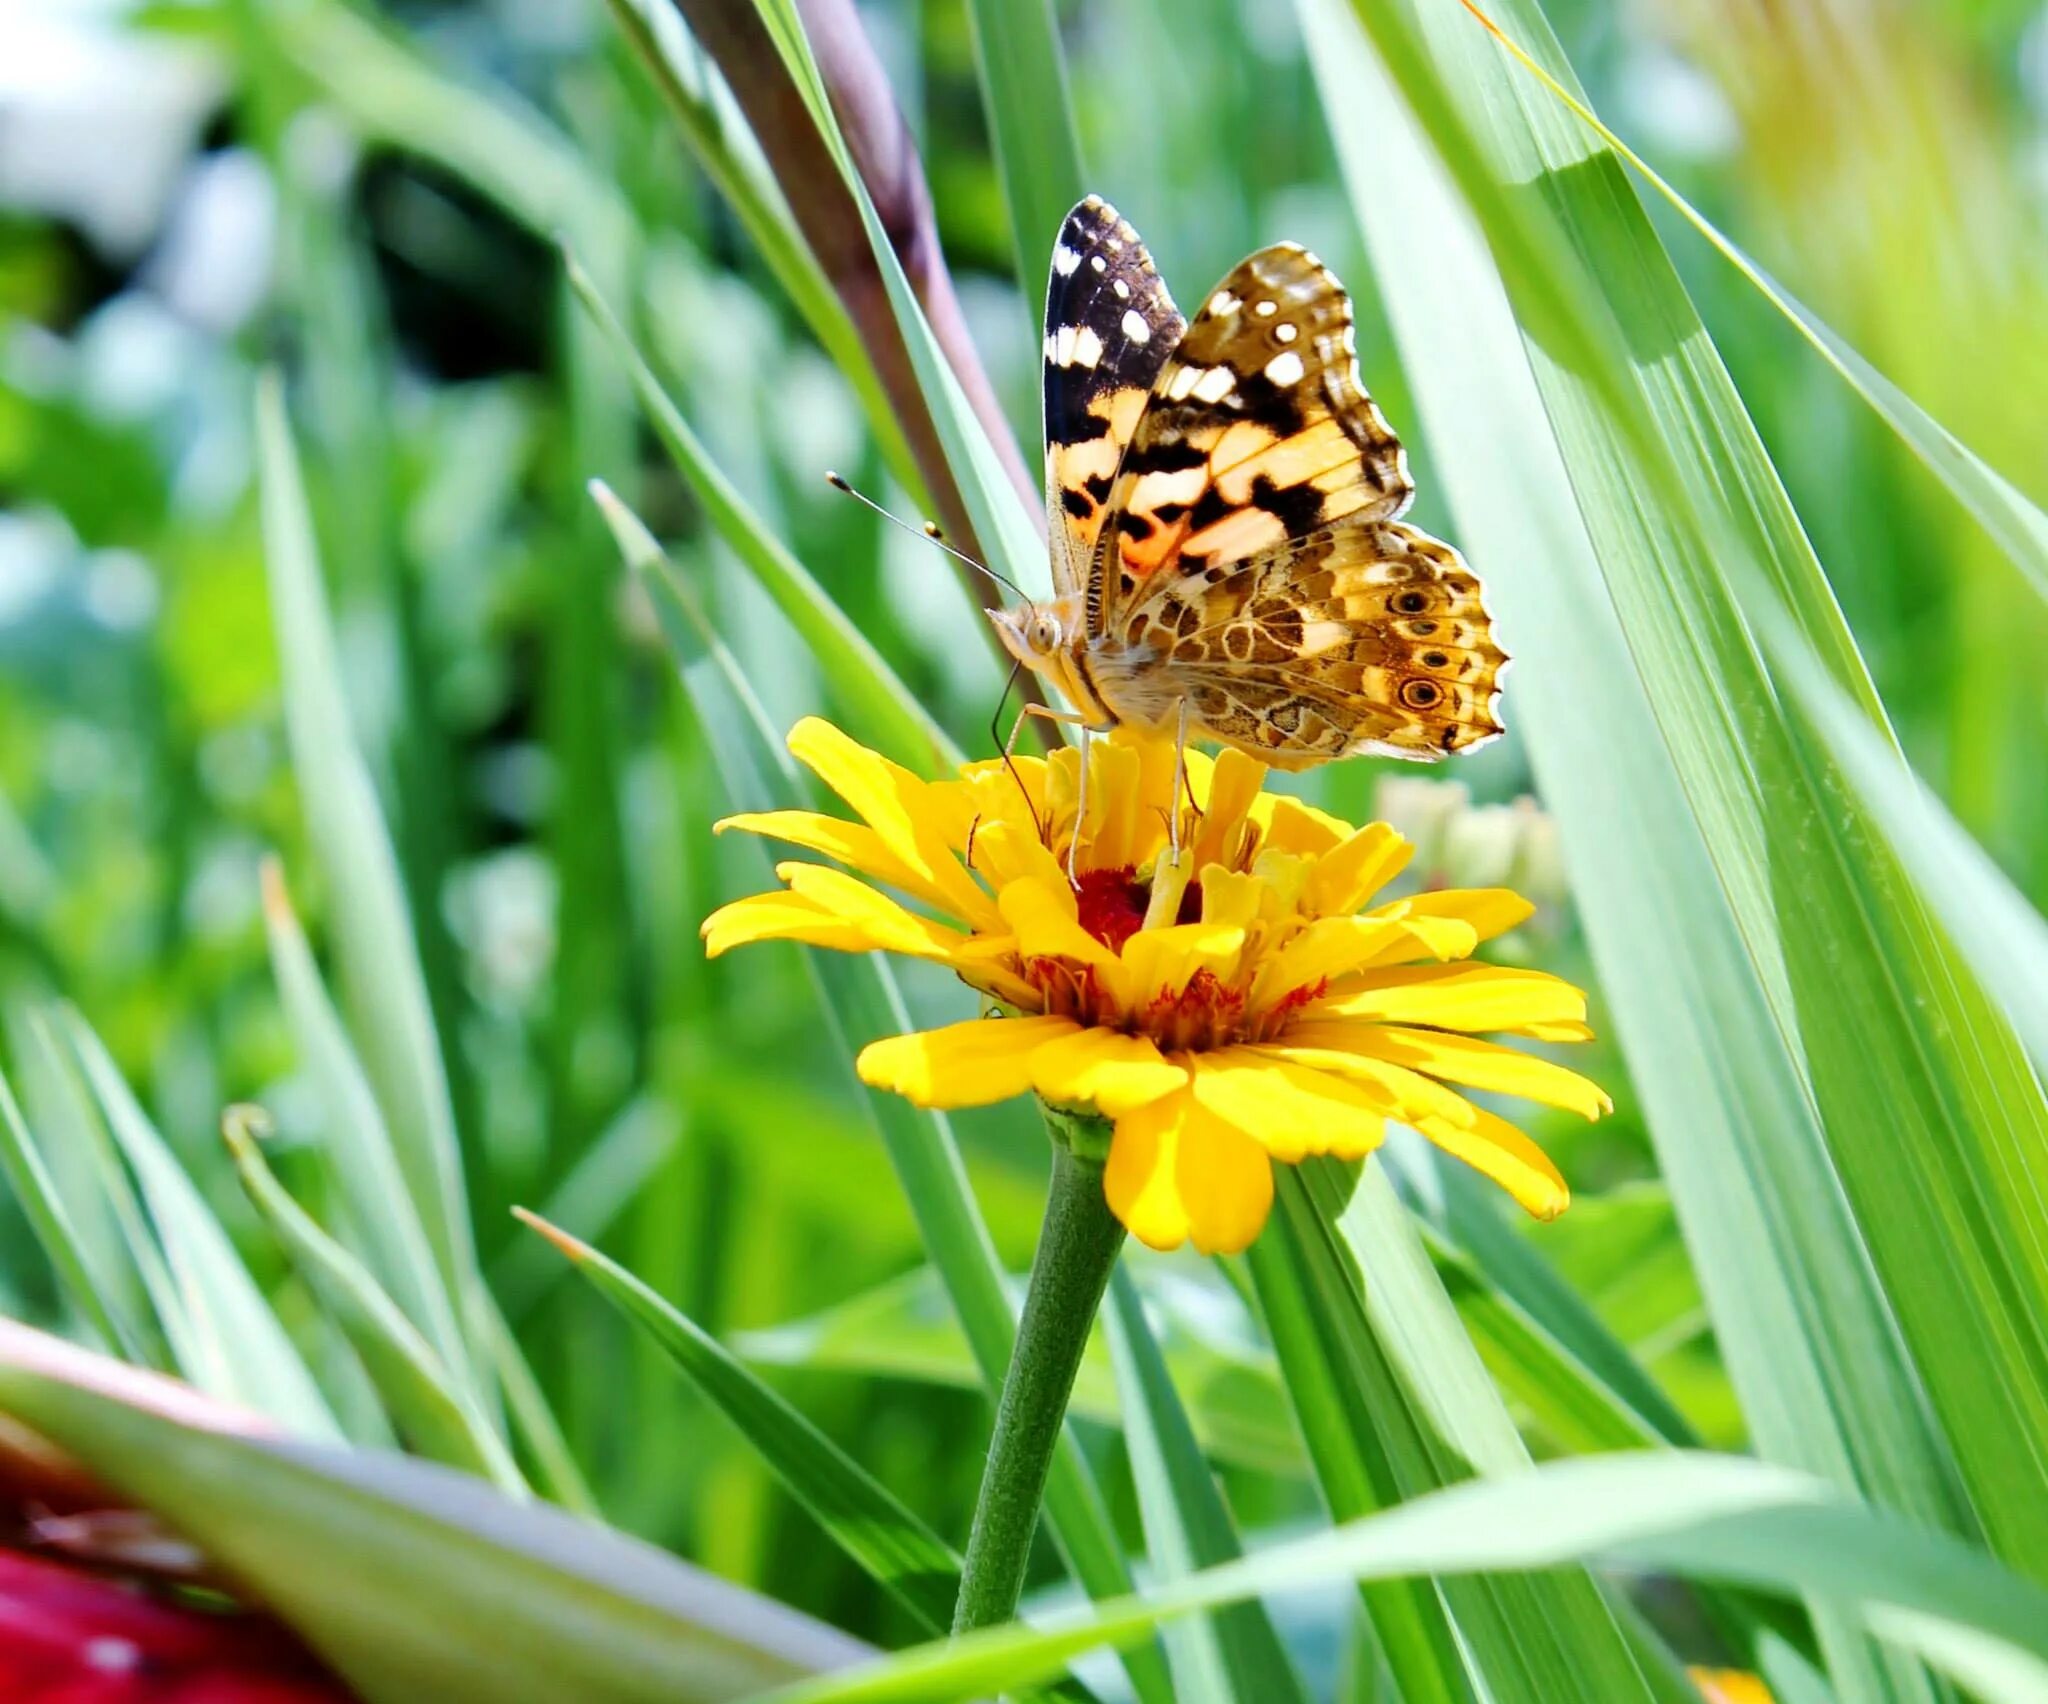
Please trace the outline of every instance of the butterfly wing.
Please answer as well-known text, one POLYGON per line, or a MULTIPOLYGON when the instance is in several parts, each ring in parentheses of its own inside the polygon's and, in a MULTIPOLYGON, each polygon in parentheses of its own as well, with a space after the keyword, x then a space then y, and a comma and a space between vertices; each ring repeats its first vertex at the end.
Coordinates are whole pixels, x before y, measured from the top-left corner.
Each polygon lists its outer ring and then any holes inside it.
POLYGON ((1155 380, 1109 495, 1114 527, 1098 556, 1089 588, 1090 633, 1103 634, 1161 570, 1183 578, 1230 564, 1345 518, 1393 519, 1414 495, 1400 444, 1359 380, 1349 299, 1332 273, 1298 245, 1282 244, 1259 251, 1240 263, 1211 293, 1155 380))
POLYGON ((1185 324, 1137 233, 1106 203, 1092 195, 1069 212, 1054 248, 1045 319, 1044 398, 1047 491, 1055 589, 1061 596, 1082 589, 1094 554, 1119 463, 1159 373, 1181 339, 1185 324))
POLYGON ((1282 767, 1301 767, 1361 750, 1430 760, 1498 735, 1498 679, 1507 659, 1494 637, 1478 580, 1450 547, 1397 520, 1414 496, 1402 448, 1359 379, 1350 302, 1335 276, 1299 246, 1281 244, 1249 256, 1210 294, 1157 379, 1121 462, 1089 589, 1091 664, 1128 720, 1167 723, 1183 699, 1200 731, 1282 767))
POLYGON ((1122 666, 1098 664, 1098 671, 1126 702, 1150 703, 1149 720, 1165 721, 1185 698, 1192 723, 1207 735, 1289 770, 1360 752, 1428 761, 1474 748, 1499 735, 1499 681, 1508 659, 1495 638, 1480 583, 1455 550, 1403 521, 1352 519, 1279 544, 1178 592, 1163 584, 1128 619, 1122 666))

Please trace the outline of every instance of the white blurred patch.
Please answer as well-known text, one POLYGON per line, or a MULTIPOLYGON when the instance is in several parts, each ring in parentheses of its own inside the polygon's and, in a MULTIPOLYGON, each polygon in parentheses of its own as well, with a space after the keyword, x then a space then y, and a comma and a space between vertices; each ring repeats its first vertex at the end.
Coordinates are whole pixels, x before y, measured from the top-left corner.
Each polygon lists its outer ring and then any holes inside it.
POLYGON ((0 629, 27 617, 56 586, 67 564, 73 560, 78 544, 67 523, 50 512, 0 511, 0 629))
POLYGON ((182 318, 218 337, 236 332, 262 302, 271 278, 276 235, 276 193, 268 172, 255 154, 237 148, 209 155, 196 162, 180 187, 161 241, 144 272, 144 279, 182 318))
POLYGON ((487 1005, 517 1009, 531 1001, 551 969, 555 957, 558 884, 550 863, 531 849, 517 847, 482 857, 451 875, 445 907, 451 929, 465 951, 469 981, 478 998, 487 1005))
POLYGON ((123 30, 116 7, 93 0, 0 0, 0 135, 0 205, 53 215, 75 222, 104 253, 117 261, 132 258, 149 242, 207 117, 222 98, 226 82, 221 68, 199 43, 123 30))
POLYGON ((1625 120, 1618 128, 1631 129, 1645 153, 1703 161, 1724 158, 1734 152, 1741 140, 1739 122, 1719 86, 1697 66, 1661 45, 1641 44, 1623 60, 1618 81, 1619 104, 1625 120))
POLYGON ((95 551, 87 558, 81 586, 81 600, 87 614, 101 626, 120 634, 142 630, 152 621, 161 603, 157 576, 147 560, 131 550, 110 548, 95 551))

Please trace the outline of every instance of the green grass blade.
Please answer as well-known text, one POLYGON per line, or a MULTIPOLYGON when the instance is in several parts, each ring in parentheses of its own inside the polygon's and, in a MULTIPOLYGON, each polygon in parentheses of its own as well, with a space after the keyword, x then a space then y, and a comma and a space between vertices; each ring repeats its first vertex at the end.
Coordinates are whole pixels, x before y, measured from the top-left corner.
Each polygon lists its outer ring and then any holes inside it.
POLYGON ((773 1695, 773 1704, 907 1704, 982 1697, 1037 1677, 1082 1650, 1129 1635, 1172 1615, 1343 1577, 1376 1580, 1516 1569, 1547 1570, 1586 1561, 1603 1567, 1646 1568, 1740 1582, 1780 1595, 1816 1590, 1886 1638, 1987 1687, 1986 1696, 2007 1704, 2039 1704, 2048 1697, 2048 1593, 1945 1535, 1839 1500, 1808 1478, 1738 1458, 1664 1453, 1574 1460, 1436 1493, 1399 1508, 1163 1587, 1155 1593, 1037 1629, 997 1628, 879 1661, 862 1671, 799 1684, 773 1695))
MULTIPOLYGON (((1895 1341, 1890 1298, 1873 1280, 1813 1099, 1806 1048, 1790 1048, 1780 1015, 1787 992, 1778 921, 1755 930, 1747 896, 1721 886, 1725 824, 1710 824, 1664 744, 1623 634, 1606 620, 1607 587, 1583 567, 1595 556, 1552 426, 1587 410, 1553 410, 1531 374, 1492 259, 1445 181, 1445 167, 1414 140, 1399 99, 1339 8, 1309 9, 1339 131, 1362 110, 1378 112, 1369 159, 1351 138, 1354 196, 1467 548, 1477 563, 1526 564, 1496 583, 1504 627, 1522 658, 1515 690, 1542 787, 1555 810, 1607 996, 1752 1430, 1766 1454, 1818 1470, 1934 1521, 1971 1521, 1956 1505, 1946 1439, 1925 1423, 1919 1383, 1895 1341)), ((1718 678, 1715 667, 1667 661, 1649 676, 1664 689, 1718 678)), ((1810 943, 1805 897, 1770 909, 1810 943)), ((1573 442, 1588 467, 1632 465, 1628 456, 1573 442)), ((1868 1122, 1836 1115, 1856 1141, 1894 1124, 1890 1110, 1868 1122)), ((1750 755, 1733 737, 1704 759, 1730 771, 1750 755)), ((1873 1042, 1836 1033, 1840 1058, 1873 1042)), ((1618 484, 1606 501, 1620 515, 1630 492, 1618 484)), ((1451 96, 1430 82, 1423 92, 1448 111, 1451 96)), ((1468 74, 1481 80, 1509 68, 1480 64, 1468 74)), ((1839 894, 1814 913, 1839 917, 1839 894)), ((1598 339, 1580 339, 1587 359, 1598 358, 1598 339)), ((1476 203, 1485 185, 1459 178, 1476 203)))
POLYGON ((225 1139, 245 1191, 323 1307, 352 1344, 398 1431, 418 1454, 488 1479, 512 1496, 524 1497, 527 1488, 501 1441, 471 1397, 464 1394, 434 1349, 360 1261, 329 1236, 279 1184, 259 1150, 249 1111, 231 1108, 223 1121, 225 1139))
MULTIPOLYGON (((1144 1303, 1125 1266, 1113 1273, 1104 1323, 1123 1401, 1125 1436, 1156 1579, 1170 1582, 1239 1557, 1243 1552, 1229 1511, 1195 1437, 1145 1315, 1144 1303)), ((1181 1701, 1240 1699, 1248 1704, 1306 1704, 1307 1694, 1264 1608, 1254 1599, 1168 1629, 1166 1639, 1181 1701)))
POLYGON ((947 1545, 800 1413, 746 1369, 720 1343, 601 1252, 534 1215, 517 1209, 516 1216, 546 1239, 604 1299, 651 1337, 673 1364, 719 1409, 840 1547, 902 1605, 929 1638, 947 1633, 958 1586, 959 1557, 947 1545))
POLYGON ((76 1059, 109 1130, 135 1176, 183 1310, 182 1328, 174 1334, 183 1370, 202 1390, 252 1406, 304 1439, 339 1442, 341 1430, 305 1364, 215 1216, 142 1109, 94 1033, 74 1011, 64 1007, 55 1022, 76 1059))
MULTIPOLYGON (((990 1393, 998 1390, 1014 1343, 1017 1316, 987 1230, 972 1197, 952 1130, 942 1115, 912 1107, 897 1096, 856 1090, 873 1117, 931 1259, 942 1279, 990 1393)), ((745 680, 646 527, 600 483, 592 491, 627 560, 650 593, 688 696, 718 757, 721 778, 733 803, 744 810, 800 807, 809 802, 745 680)), ((1103 1501, 1070 1430, 1054 1457, 1046 1492, 1046 1520, 1076 1576, 1094 1597, 1107 1597, 1129 1588, 1129 1571, 1103 1501)), ((855 1037, 901 1032, 911 1027, 901 993, 879 956, 808 953, 826 1014, 843 1044, 855 1037)), ((1125 1655, 1141 1697, 1164 1704, 1173 1697, 1162 1654, 1144 1645, 1125 1655)))
POLYGON ((297 1041, 301 1063, 310 1075, 324 1105, 323 1152, 333 1166, 353 1230, 378 1281, 431 1344, 443 1364, 475 1376, 455 1311, 373 1092, 325 986, 290 901, 280 869, 273 860, 262 868, 263 909, 272 967, 282 1005, 297 1041))
POLYGON ((1031 338, 1040 336, 1039 312, 1047 258, 1065 215, 1088 191, 1052 0, 969 0, 968 10, 983 106, 1002 179, 1031 338))
POLYGON ((334 915, 334 943, 346 1009, 410 1196, 420 1215, 447 1293, 456 1299, 459 1320, 478 1281, 453 1111, 395 853, 345 701, 312 526, 279 380, 271 373, 259 384, 256 423, 266 558, 285 692, 286 726, 311 845, 320 860, 334 915))
POLYGON ((909 354, 988 565, 1027 590, 1049 584, 1049 559, 1033 516, 1026 511, 932 331, 848 151, 792 0, 756 0, 757 8, 774 37, 797 88, 854 197, 909 354))
POLYGON ((622 34, 642 60, 694 156, 727 202, 781 288, 843 377, 854 389, 892 474, 924 506, 930 506, 923 480, 869 353, 845 307, 805 240, 730 97, 665 0, 606 0, 622 34))
MULTIPOLYGON (((757 1363, 977 1389, 983 1386, 982 1374, 936 1279, 929 1267, 900 1277, 810 1316, 737 1336, 737 1352, 757 1363)), ((1177 1321, 1163 1348, 1171 1378, 1204 1453, 1222 1462, 1282 1477, 1301 1477, 1308 1471, 1275 1366, 1261 1345, 1219 1341, 1177 1321)), ((1115 1370, 1099 1335, 1084 1352, 1069 1411, 1099 1425, 1121 1427, 1123 1412, 1115 1370)))
POLYGON ((80 1240, 7 1080, 0 1076, 0 1167, 66 1294, 107 1347, 119 1351, 127 1360, 142 1365, 147 1359, 137 1334, 120 1318, 113 1287, 96 1281, 93 1260, 80 1240))
MULTIPOLYGON (((1345 1518, 1477 1475, 1511 1476, 1527 1469, 1528 1456, 1383 1170, 1370 1166, 1355 1177, 1334 1163, 1314 1162, 1281 1172, 1276 1216, 1283 1250, 1253 1256, 1262 1298, 1282 1269, 1309 1286, 1318 1303, 1314 1339, 1276 1339, 1291 1385, 1298 1367, 1312 1390, 1336 1394, 1336 1411, 1323 1401, 1300 1412, 1313 1454, 1337 1468, 1322 1480, 1334 1513, 1345 1518), (1360 1466, 1371 1469, 1370 1501, 1361 1496, 1360 1466)), ((1443 1595, 1482 1694, 1496 1699, 1616 1701, 1653 1695, 1597 1587, 1582 1573, 1444 1582, 1443 1595)), ((1408 1690, 1406 1665, 1389 1650, 1396 1679, 1408 1690)))
POLYGON ((929 777, 961 762, 959 749, 869 641, 751 507, 718 466, 662 386, 592 279, 572 258, 568 262, 569 282, 630 378, 651 426, 700 502, 713 528, 786 616, 818 664, 835 697, 851 719, 850 731, 917 773, 929 777))
POLYGON ((190 1394, 139 1380, 120 1367, 19 1327, 0 1323, 0 1409, 51 1439, 124 1497, 156 1512, 295 1629, 370 1704, 719 1704, 859 1659, 869 1648, 782 1606, 693 1569, 649 1546, 539 1504, 519 1504, 472 1477, 401 1457, 341 1452, 248 1435, 189 1412, 190 1394))
POLYGON ((1938 422, 1754 261, 1600 119, 1591 106, 1561 83, 1488 19, 1481 18, 1506 48, 1559 102, 1630 166, 1804 337, 2011 557, 2040 595, 2048 596, 2048 515, 1938 422))

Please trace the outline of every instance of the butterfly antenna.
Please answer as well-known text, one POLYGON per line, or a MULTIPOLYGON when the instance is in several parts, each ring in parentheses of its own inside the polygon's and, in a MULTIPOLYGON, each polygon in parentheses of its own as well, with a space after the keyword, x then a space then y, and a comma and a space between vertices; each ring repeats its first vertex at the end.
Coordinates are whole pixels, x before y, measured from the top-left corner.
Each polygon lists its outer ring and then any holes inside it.
POLYGON ((940 529, 930 521, 914 526, 891 512, 855 488, 837 472, 829 471, 824 475, 829 485, 864 505, 898 528, 933 544, 968 567, 985 576, 1022 599, 1027 595, 1009 579, 948 543, 940 529))

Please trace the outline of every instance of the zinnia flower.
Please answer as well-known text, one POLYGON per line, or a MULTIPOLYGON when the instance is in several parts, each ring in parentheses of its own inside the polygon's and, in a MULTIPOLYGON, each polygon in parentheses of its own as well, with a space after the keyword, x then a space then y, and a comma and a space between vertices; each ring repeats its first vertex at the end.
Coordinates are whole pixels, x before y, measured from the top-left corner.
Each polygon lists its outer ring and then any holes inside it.
POLYGON ((857 1060, 863 1081, 932 1108, 978 1107, 1033 1090, 1051 1107, 1096 1114, 1114 1124, 1104 1176, 1109 1207, 1148 1246, 1234 1253, 1253 1241, 1271 1209, 1273 1161, 1370 1154, 1393 1118, 1497 1181, 1532 1214, 1549 1219, 1565 1208, 1569 1191, 1549 1159, 1520 1131, 1452 1086, 1508 1093, 1596 1117, 1612 1104, 1594 1083, 1547 1060, 1474 1036, 1481 1030, 1546 1041, 1586 1040, 1584 995, 1568 982, 1534 970, 1466 962, 1477 945, 1519 924, 1533 908, 1507 889, 1432 891, 1373 905, 1413 849, 1384 823, 1356 829, 1293 798, 1263 792, 1264 767, 1239 753, 1187 754, 1186 786, 1176 800, 1173 743, 1119 733, 1093 744, 1087 820, 1076 827, 1078 752, 966 764, 957 780, 926 782, 814 718, 791 731, 788 748, 855 812, 857 822, 799 810, 735 816, 718 825, 777 838, 845 865, 779 864, 785 888, 723 906, 702 927, 710 955, 771 938, 848 951, 882 950, 943 963, 986 998, 992 1015, 871 1043, 857 1060), (1181 858, 1170 858, 1168 817, 1179 811, 1181 858), (1078 831, 1075 882, 1066 877, 1067 846, 1078 831))

